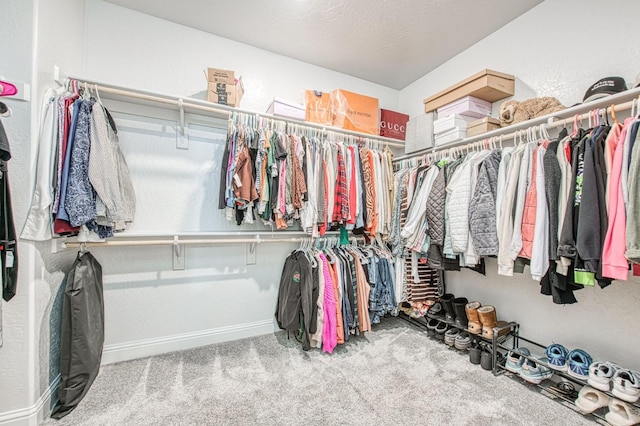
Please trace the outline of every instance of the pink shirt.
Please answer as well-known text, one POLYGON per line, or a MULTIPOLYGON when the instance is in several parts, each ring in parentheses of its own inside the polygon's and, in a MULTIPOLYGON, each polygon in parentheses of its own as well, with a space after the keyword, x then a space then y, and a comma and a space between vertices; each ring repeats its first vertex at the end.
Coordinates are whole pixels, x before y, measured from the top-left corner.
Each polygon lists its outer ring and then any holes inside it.
POLYGON ((324 317, 322 341, 322 348, 323 352, 332 353, 337 345, 337 318, 335 294, 333 290, 334 286, 332 278, 328 268, 329 263, 326 257, 322 252, 319 256, 322 262, 322 271, 325 282, 324 301, 323 305, 324 317))
POLYGON ((602 273, 604 277, 610 278, 616 280, 628 280, 628 262, 625 256, 626 244, 626 215, 622 191, 621 178, 624 147, 624 142, 629 124, 633 121, 633 116, 625 120, 624 127, 617 140, 611 142, 616 143, 612 165, 607 187, 608 199, 607 209, 608 221, 608 228, 605 237, 601 261, 602 265, 602 273))

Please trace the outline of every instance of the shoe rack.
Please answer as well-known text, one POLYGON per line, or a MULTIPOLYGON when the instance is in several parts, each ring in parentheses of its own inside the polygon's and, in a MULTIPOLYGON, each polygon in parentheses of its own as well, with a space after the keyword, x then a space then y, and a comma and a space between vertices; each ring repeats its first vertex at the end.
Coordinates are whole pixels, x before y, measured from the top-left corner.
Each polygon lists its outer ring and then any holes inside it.
MULTIPOLYGON (((528 355, 521 352, 516 349, 522 347, 523 342, 529 345, 529 349, 535 347, 539 349, 537 352, 544 354, 546 350, 547 346, 521 336, 520 337, 519 333, 514 335, 510 345, 504 344, 508 342, 497 342, 495 348, 502 353, 504 351, 504 356, 495 363, 494 374, 504 375, 513 379, 555 401, 579 413, 585 417, 599 424, 605 425, 609 425, 605 417, 608 411, 608 407, 603 407, 598 409, 591 413, 586 413, 576 406, 575 401, 578 397, 578 393, 582 387, 589 386, 586 380, 580 379, 570 375, 566 371, 556 370, 532 354, 528 355), (534 384, 526 381, 517 374, 506 369, 505 365, 507 358, 506 353, 510 351, 518 354, 522 357, 533 361, 550 369, 553 374, 549 379, 544 380, 538 384, 534 384)), ((626 402, 640 411, 640 400, 633 403, 626 402)), ((618 398, 609 391, 601 391, 614 400, 618 398)))
MULTIPOLYGON (((515 322, 509 322, 501 326, 497 326, 493 328, 494 331, 492 339, 488 339, 479 334, 468 333, 472 341, 472 346, 483 347, 490 351, 492 360, 491 370, 494 375, 502 374, 499 368, 498 370, 499 344, 504 346, 511 340, 517 348, 516 338, 518 338, 519 324, 515 322)), ((462 331, 468 331, 467 327, 463 327, 455 323, 455 321, 449 321, 442 317, 433 315, 428 313, 423 317, 415 318, 402 313, 399 317, 427 331, 427 324, 429 320, 436 320, 441 324, 446 324, 447 328, 456 328, 462 331)), ((443 342, 441 339, 437 341, 443 342)))
MULTIPOLYGON (((505 345, 509 340, 513 341, 515 346, 515 341, 518 337, 519 329, 519 324, 515 322, 509 322, 501 326, 497 326, 493 328, 494 331, 492 339, 487 339, 481 334, 477 334, 469 333, 474 345, 488 349, 491 353, 492 357, 492 366, 491 370, 494 375, 500 374, 497 368, 498 362, 498 349, 500 344, 505 345)), ((427 313, 424 317, 428 320, 432 319, 438 321, 447 325, 447 329, 452 328, 457 328, 462 331, 468 331, 468 327, 463 327, 453 321, 449 321, 442 317, 427 313)))

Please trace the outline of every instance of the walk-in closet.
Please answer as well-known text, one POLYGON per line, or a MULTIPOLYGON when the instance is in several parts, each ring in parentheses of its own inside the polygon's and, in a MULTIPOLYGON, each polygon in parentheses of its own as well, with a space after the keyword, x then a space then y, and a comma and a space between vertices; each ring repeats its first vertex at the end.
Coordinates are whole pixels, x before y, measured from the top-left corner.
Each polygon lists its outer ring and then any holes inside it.
POLYGON ((315 424, 540 425, 640 425, 640 332, 635 319, 640 300, 640 54, 635 40, 640 4, 631 0, 598 3, 593 0, 329 1, 310 0, 242 1, 8 0, 0 3, 0 273, 2 288, 0 314, 0 425, 266 425, 315 424))

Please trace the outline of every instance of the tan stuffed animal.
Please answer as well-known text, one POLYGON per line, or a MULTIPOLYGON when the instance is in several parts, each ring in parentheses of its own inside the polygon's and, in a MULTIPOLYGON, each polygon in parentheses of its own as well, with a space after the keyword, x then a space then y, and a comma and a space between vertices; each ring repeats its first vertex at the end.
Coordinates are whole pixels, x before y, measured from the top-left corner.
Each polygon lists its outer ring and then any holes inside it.
POLYGON ((521 102, 514 100, 510 100, 503 103, 500 107, 499 116, 501 127, 505 127, 517 123, 563 110, 565 108, 555 97, 542 97, 529 99, 521 102))

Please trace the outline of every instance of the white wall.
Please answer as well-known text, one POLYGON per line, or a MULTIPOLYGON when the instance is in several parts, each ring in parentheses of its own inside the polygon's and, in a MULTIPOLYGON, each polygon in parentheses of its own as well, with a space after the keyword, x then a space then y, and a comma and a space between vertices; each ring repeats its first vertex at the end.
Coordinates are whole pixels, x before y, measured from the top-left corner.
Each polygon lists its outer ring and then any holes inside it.
MULTIPOLYGON (((0 349, 0 391, 0 413, 6 412, 30 406, 34 402, 32 397, 33 389, 34 371, 29 361, 33 361, 33 324, 31 314, 33 295, 30 283, 32 274, 27 266, 30 262, 30 250, 19 245, 18 256, 20 264, 17 294, 10 302, 2 301, 3 345, 0 349)), ((8 80, 32 84, 32 80, 35 1, 0 2, 0 57, 12 59, 0 61, 0 75, 8 80)), ((12 157, 8 165, 16 224, 18 228, 25 215, 19 213, 25 208, 26 189, 29 175, 20 172, 29 165, 29 147, 31 143, 31 104, 3 96, 0 100, 12 109, 12 117, 1 119, 10 141, 12 157)))
MULTIPOLYGON (((578 2, 567 0, 547 0, 404 89, 400 93, 400 110, 407 111, 413 116, 424 113, 423 99, 484 68, 510 73, 540 96, 555 96, 568 107, 580 101, 588 87, 603 76, 622 76, 631 88, 640 69, 640 46, 634 41, 637 34, 637 17, 640 13, 640 1, 612 1, 606 7, 619 12, 612 14, 603 11, 601 2, 590 0, 578 2)), ((495 305, 501 318, 518 321, 523 335, 546 344, 557 342, 571 348, 581 347, 600 359, 608 359, 631 368, 640 369, 639 347, 635 342, 640 341, 640 330, 634 319, 640 300, 640 280, 636 277, 627 282, 616 282, 607 289, 587 288, 575 293, 580 303, 566 306, 554 305, 548 296, 539 295, 539 284, 531 280, 528 268, 523 276, 508 278, 496 275, 496 261, 492 259, 487 262, 487 277, 468 271, 446 273, 447 288, 457 295, 495 305)), ((527 99, 531 94, 516 90, 515 99, 527 99)))
MULTIPOLYGON (((30 202, 35 175, 40 105, 44 88, 53 84, 51 73, 53 63, 75 72, 82 72, 84 16, 84 0, 34 1, 0 2, 0 56, 7 59, 0 64, 0 74, 9 80, 27 83, 31 88, 31 102, 2 98, 13 110, 12 116, 3 120, 12 147, 12 158, 8 165, 16 230, 20 234, 30 202), (59 26, 62 21, 74 24, 59 26)), ((68 267, 71 254, 51 256, 49 244, 35 244, 19 239, 19 266, 17 294, 10 302, 3 302, 4 344, 0 351, 0 362, 4 367, 0 373, 0 423, 19 424, 36 421, 42 415, 41 408, 47 408, 48 388, 58 374, 58 357, 59 315, 60 303, 54 303, 64 271, 68 267)))
MULTIPOLYGON (((609 76, 621 76, 632 86, 640 69, 637 59, 640 55, 640 47, 634 42, 638 26, 635 16, 640 9, 640 3, 632 0, 615 0, 608 3, 618 13, 608 14, 603 11, 602 4, 594 0, 577 1, 567 0, 547 0, 542 3, 410 85, 400 91, 400 110, 414 116, 424 112, 423 100, 451 85, 485 68, 512 74, 525 86, 532 88, 536 96, 554 96, 567 107, 581 101, 587 88, 601 78, 609 76), (606 28, 606 34, 599 33, 598 29, 606 28)), ((523 100, 533 96, 529 91, 522 90, 514 95, 514 99, 523 100)))
POLYGON ((231 69, 243 77, 245 92, 241 108, 265 112, 274 95, 302 103, 304 89, 332 90, 340 88, 380 98, 380 107, 398 110, 398 92, 393 89, 236 42, 136 12, 98 0, 89 0, 88 13, 87 52, 87 75, 96 80, 172 94, 205 98, 206 83, 203 71, 208 67, 231 69))

